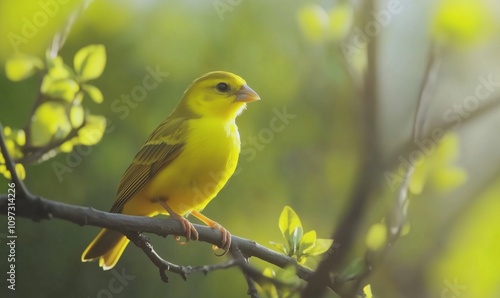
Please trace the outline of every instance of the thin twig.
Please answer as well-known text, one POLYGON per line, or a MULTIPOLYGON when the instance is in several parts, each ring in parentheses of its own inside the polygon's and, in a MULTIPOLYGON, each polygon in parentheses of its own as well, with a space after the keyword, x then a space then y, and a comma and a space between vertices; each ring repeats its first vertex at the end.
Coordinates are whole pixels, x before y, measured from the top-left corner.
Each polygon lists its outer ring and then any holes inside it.
POLYGON ((441 64, 441 57, 436 53, 437 51, 435 45, 431 43, 430 48, 428 61, 420 90, 416 108, 414 118, 412 133, 412 138, 411 138, 414 142, 422 137, 423 128, 427 121, 428 117, 428 112, 431 105, 435 90, 437 79, 441 64))
MULTIPOLYGON (((435 126, 430 128, 426 134, 420 139, 427 140, 440 141, 435 139, 435 131, 439 130, 439 134, 443 136, 446 132, 462 129, 474 121, 478 119, 491 112, 496 112, 495 109, 500 108, 500 98, 495 98, 488 102, 482 103, 482 105, 475 110, 471 112, 467 117, 462 119, 457 128, 457 122, 447 122, 444 124, 435 126)), ((417 144, 413 140, 409 140, 408 142, 396 151, 392 158, 388 159, 388 163, 384 164, 383 167, 385 169, 397 169, 401 162, 401 159, 397 157, 407 157, 411 154, 416 151, 421 151, 417 144)))
POLYGON ((178 274, 186 281, 189 275, 193 273, 202 273, 206 274, 213 271, 234 267, 239 265, 237 263, 233 258, 227 262, 218 264, 211 265, 197 266, 180 266, 165 260, 158 255, 147 237, 135 231, 127 233, 126 232, 126 236, 138 247, 142 249, 155 266, 157 266, 160 271, 161 280, 168 284, 168 278, 166 274, 166 271, 172 272, 178 274))
MULTIPOLYGON (((258 297, 256 283, 262 284, 263 283, 269 283, 273 285, 278 289, 290 289, 292 290, 297 289, 297 286, 290 282, 284 281, 264 275, 261 271, 249 265, 248 259, 244 255, 243 251, 238 248, 237 246, 233 246, 230 251, 233 258, 238 261, 238 265, 244 274, 248 284, 249 288, 248 292, 251 297, 258 297)), ((295 266, 298 264, 294 264, 295 266)))
POLYGON ((50 155, 53 150, 55 150, 60 146, 66 142, 78 136, 80 130, 86 125, 86 121, 83 121, 79 127, 73 129, 69 132, 67 136, 61 139, 51 141, 46 145, 42 147, 35 147, 23 146, 23 156, 15 161, 19 163, 26 164, 37 162, 41 162, 44 161, 44 156, 50 155))
POLYGON ((248 266, 248 259, 244 256, 239 248, 233 245, 230 251, 231 255, 233 258, 233 260, 237 260, 239 264, 247 283, 248 289, 247 294, 252 298, 259 298, 258 292, 257 289, 256 284, 253 278, 249 275, 245 269, 245 266, 248 266))
POLYGON ((51 58, 57 57, 58 53, 63 46, 76 20, 86 9, 90 4, 93 0, 84 0, 79 8, 73 11, 69 17, 65 25, 60 31, 56 33, 53 39, 49 50, 49 54, 51 58))

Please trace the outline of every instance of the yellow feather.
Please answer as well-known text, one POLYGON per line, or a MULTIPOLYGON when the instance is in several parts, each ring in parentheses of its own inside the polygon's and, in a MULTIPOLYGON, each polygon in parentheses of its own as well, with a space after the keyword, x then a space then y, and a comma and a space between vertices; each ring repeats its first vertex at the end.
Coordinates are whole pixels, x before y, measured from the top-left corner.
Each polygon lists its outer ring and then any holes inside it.
MULTIPOLYGON (((111 212, 134 215, 153 216, 160 213, 169 214, 160 202, 165 203, 176 216, 192 213, 213 227, 216 223, 197 212, 202 210, 217 194, 235 171, 240 151, 240 139, 235 119, 246 107, 246 103, 260 99, 241 77, 227 72, 218 71, 209 73, 195 80, 185 92, 176 109, 153 132, 139 151, 121 179, 111 212)), ((103 229, 82 254, 82 261, 90 261, 99 259, 99 265, 105 270, 113 268, 123 252, 129 241, 119 233, 103 229)))

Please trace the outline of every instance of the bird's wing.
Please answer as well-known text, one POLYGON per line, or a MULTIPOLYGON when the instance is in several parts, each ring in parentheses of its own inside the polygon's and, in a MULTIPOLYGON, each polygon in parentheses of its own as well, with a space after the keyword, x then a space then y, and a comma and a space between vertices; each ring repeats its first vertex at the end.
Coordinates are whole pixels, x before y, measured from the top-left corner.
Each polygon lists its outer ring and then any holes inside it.
POLYGON ((159 170, 169 165, 183 150, 187 136, 188 131, 187 126, 188 118, 168 118, 159 125, 159 126, 150 136, 146 142, 137 154, 128 168, 123 175, 119 184, 116 198, 110 212, 120 213, 127 202, 145 186, 149 183, 159 170))

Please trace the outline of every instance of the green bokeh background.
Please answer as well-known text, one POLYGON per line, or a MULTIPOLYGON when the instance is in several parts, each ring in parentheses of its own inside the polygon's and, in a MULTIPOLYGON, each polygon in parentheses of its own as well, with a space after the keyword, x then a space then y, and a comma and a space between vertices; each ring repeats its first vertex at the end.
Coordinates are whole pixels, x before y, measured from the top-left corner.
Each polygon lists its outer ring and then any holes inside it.
MULTIPOLYGON (((70 66, 76 50, 90 44, 104 44, 107 54, 106 70, 94 84, 102 90, 105 100, 100 106, 89 101, 85 105, 92 113, 105 116, 114 129, 96 146, 68 155, 62 154, 44 163, 27 167, 26 184, 34 194, 62 202, 109 210, 121 175, 147 136, 174 108, 186 87, 197 77, 211 70, 226 70, 241 75, 263 99, 251 105, 237 120, 242 140, 242 151, 238 171, 204 212, 235 234, 268 245, 269 241, 282 241, 278 225, 279 214, 285 205, 291 205, 301 218, 305 230, 316 229, 319 238, 329 238, 347 203, 361 159, 361 101, 346 68, 346 59, 341 50, 341 41, 329 37, 317 42, 308 37, 297 20, 305 1, 222 1, 232 8, 220 14, 215 7, 218 1, 122 1, 104 0, 94 2, 78 17, 60 54, 70 66), (123 120, 110 106, 142 83, 148 66, 169 73, 123 120), (278 111, 294 115, 279 132, 270 130, 278 111), (70 165, 72 172, 59 177, 53 169, 54 162, 70 165)), ((468 182, 446 193, 430 188, 412 200, 409 211, 410 233, 398 241, 368 280, 377 297, 500 297, 499 268, 500 233, 498 228, 500 151, 498 108, 457 130, 460 141, 458 164, 468 172, 468 182), (460 296, 448 289, 453 282, 461 285, 460 296)), ((430 27, 437 3, 401 1, 404 8, 378 36, 378 138, 383 158, 390 158, 410 138, 414 112, 430 43, 430 27)), ((106 297, 114 273, 102 271, 95 263, 80 263, 81 252, 98 231, 96 227, 82 227, 60 220, 38 222, 17 218, 16 297, 106 297)), ((130 244, 114 271, 134 277, 111 297, 246 297, 246 281, 236 268, 207 274, 193 274, 186 282, 172 273, 168 286, 161 282, 157 270, 139 249, 130 244)), ((500 78, 499 35, 493 34, 471 46, 447 49, 429 113, 429 127, 443 122, 442 112, 473 93, 480 77, 500 78)), ((10 82, 2 71, 0 75, 0 119, 3 125, 20 128, 24 126, 37 91, 39 78, 34 77, 19 83, 10 82)), ((15 50, 8 37, 11 32, 21 35, 24 22, 43 10, 38 1, 2 1, 0 5, 0 63, 2 67, 15 50)), ((184 265, 213 264, 224 260, 213 255, 209 245, 195 242, 179 247, 171 237, 166 239, 151 236, 156 251, 172 262, 184 265)), ((37 32, 17 47, 22 52, 42 57, 54 36, 80 1, 40 1, 54 3, 57 10, 37 32)), ((365 249, 364 240, 368 227, 386 215, 393 203, 395 193, 384 185, 374 194, 356 246, 350 257, 361 257, 365 249)), ((6 272, 6 248, 3 238, 0 250, 0 272, 6 272)), ((340 1, 306 1, 318 4, 326 10, 334 9, 340 1)), ((490 13, 499 15, 499 5, 489 0, 490 13)), ((1 293, 9 294, 3 274, 0 279, 1 293)), ((0 193, 5 193, 7 180, 0 178, 0 193)), ((498 100, 499 92, 495 88, 490 100, 498 100)), ((266 263, 252 260, 261 269, 266 263)), ((317 259, 306 263, 315 267, 317 259)), ((0 219, 6 231, 5 216, 0 219)))

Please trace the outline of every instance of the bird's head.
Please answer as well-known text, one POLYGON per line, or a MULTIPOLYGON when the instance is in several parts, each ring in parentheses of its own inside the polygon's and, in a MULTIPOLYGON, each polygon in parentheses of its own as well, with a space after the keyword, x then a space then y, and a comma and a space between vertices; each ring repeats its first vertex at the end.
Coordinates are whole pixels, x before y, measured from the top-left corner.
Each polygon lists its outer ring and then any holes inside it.
POLYGON ((185 92, 180 104, 189 111, 202 117, 222 117, 228 120, 234 119, 246 108, 246 103, 260 100, 259 95, 247 85, 244 79, 232 73, 221 71, 215 71, 206 74, 195 80, 185 92))

